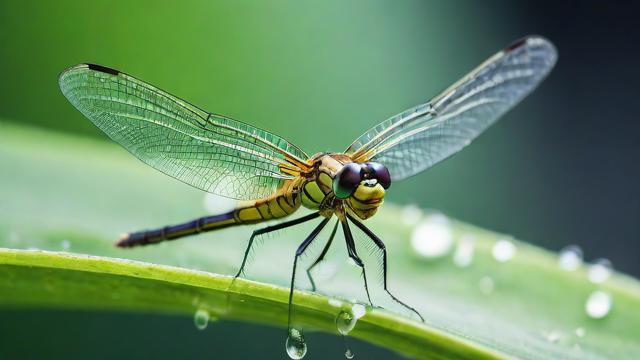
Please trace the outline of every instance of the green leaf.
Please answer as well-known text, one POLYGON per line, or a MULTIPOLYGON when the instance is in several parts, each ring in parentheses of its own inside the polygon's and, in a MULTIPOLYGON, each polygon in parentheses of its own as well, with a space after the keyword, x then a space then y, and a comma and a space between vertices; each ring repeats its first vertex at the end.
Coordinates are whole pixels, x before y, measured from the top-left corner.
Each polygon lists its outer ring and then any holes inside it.
MULTIPOLYGON (((80 308, 180 313, 192 316, 199 309, 207 310, 211 316, 284 326, 287 319, 288 286, 294 250, 314 224, 305 225, 277 233, 257 246, 247 272, 250 280, 239 279, 232 285, 229 275, 236 271, 252 228, 242 227, 206 234, 193 238, 132 250, 115 249, 111 244, 118 233, 174 223, 203 215, 205 195, 146 167, 117 146, 3 123, 0 127, 0 167, 7 173, 1 177, 0 236, 0 306, 80 308)), ((571 272, 560 268, 556 255, 501 235, 426 212, 415 219, 432 231, 428 237, 435 242, 439 231, 449 231, 457 244, 462 238, 473 239, 473 261, 467 266, 457 266, 453 260, 454 248, 441 257, 423 257, 412 247, 410 239, 417 230, 406 209, 386 203, 379 215, 366 223, 386 242, 389 253, 389 288, 397 297, 418 309, 427 320, 423 325, 385 294, 377 277, 379 253, 368 251, 366 238, 358 233, 359 252, 364 258, 374 303, 386 308, 369 308, 348 336, 356 337, 412 357, 435 359, 553 358, 598 359, 633 359, 640 351, 640 312, 640 284, 635 280, 617 272, 602 284, 589 282, 585 265, 571 272), (610 295, 614 303, 609 313, 599 320, 588 316, 584 309, 588 296, 597 289, 610 295), (497 261, 491 253, 500 238, 515 245, 514 256, 506 262, 497 261)), ((353 303, 343 299, 366 299, 358 269, 345 262, 346 251, 338 236, 325 266, 314 273, 318 279, 319 293, 311 293, 303 268, 298 273, 293 322, 306 330, 310 353, 313 349, 313 329, 337 333, 335 319, 341 310, 349 310, 353 303)), ((231 205, 219 198, 208 198, 208 206, 220 210, 231 205)), ((308 264, 326 239, 329 230, 322 234, 312 254, 304 260, 308 264)))

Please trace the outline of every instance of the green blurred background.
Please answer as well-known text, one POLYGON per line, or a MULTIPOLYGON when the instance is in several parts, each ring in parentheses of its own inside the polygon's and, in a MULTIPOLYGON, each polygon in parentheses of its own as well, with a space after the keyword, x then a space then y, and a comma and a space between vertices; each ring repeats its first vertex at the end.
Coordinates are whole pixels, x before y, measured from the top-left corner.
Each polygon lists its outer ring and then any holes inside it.
MULTIPOLYGON (((454 217, 555 250, 569 244, 579 244, 588 258, 605 257, 612 260, 616 268, 639 276, 638 243, 640 205, 638 185, 640 149, 635 104, 639 91, 637 30, 631 17, 635 9, 597 2, 554 2, 468 1, 187 1, 170 3, 151 1, 0 1, 0 120, 107 141, 106 137, 68 103, 57 88, 57 75, 65 68, 84 61, 111 66, 152 83, 203 108, 236 118, 281 135, 309 152, 344 150, 362 132, 393 114, 428 100, 509 42, 532 32, 550 38, 560 50, 558 67, 540 88, 465 151, 420 176, 393 185, 387 201, 438 209, 454 217)), ((199 332, 184 318, 140 315, 0 310, 0 358, 213 358, 213 348, 219 358, 284 357, 281 330, 228 322, 208 332, 199 332)), ((307 358, 341 357, 341 341, 330 335, 314 335, 316 344, 307 358)), ((356 341, 354 349, 361 358, 389 359, 395 355, 356 341)), ((0 191, 12 191, 2 186, 2 178, 11 177, 12 169, 2 169, 0 191)))

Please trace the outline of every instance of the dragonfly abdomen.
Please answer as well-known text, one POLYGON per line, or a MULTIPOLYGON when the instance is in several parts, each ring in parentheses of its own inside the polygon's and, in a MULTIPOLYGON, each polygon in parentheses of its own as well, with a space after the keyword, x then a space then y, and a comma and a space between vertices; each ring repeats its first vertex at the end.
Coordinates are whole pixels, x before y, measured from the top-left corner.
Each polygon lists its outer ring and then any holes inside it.
POLYGON ((253 204, 235 210, 236 214, 235 216, 238 222, 246 224, 255 223, 273 219, 281 218, 292 214, 301 206, 301 197, 294 189, 293 185, 289 186, 285 185, 283 191, 276 195, 265 199, 256 200, 253 204))
POLYGON ((198 233, 223 228, 239 223, 235 217, 236 209, 227 213, 211 216, 202 217, 191 221, 176 225, 168 226, 152 230, 147 230, 125 234, 120 238, 116 245, 120 247, 129 247, 140 246, 158 243, 167 240, 174 240, 186 236, 198 234, 198 233))
POLYGON ((132 233, 124 234, 116 244, 120 247, 130 247, 147 245, 175 239, 208 231, 216 230, 235 225, 252 224, 288 216, 297 210, 301 204, 301 198, 297 191, 295 182, 290 182, 282 187, 281 191, 267 198, 256 200, 248 204, 243 205, 229 212, 217 215, 203 217, 184 223, 151 230, 146 230, 132 233))

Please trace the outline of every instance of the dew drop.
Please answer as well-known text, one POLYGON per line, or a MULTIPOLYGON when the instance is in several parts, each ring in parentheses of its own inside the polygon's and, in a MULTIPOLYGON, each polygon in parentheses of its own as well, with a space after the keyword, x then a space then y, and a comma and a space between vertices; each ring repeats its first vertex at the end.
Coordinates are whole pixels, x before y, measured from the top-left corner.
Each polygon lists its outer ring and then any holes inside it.
POLYGON ((492 278, 488 276, 483 276, 480 280, 479 284, 480 290, 482 293, 487 295, 490 294, 494 291, 495 286, 494 282, 492 278))
POLYGON ((608 315, 611 309, 612 305, 612 299, 610 295, 602 291, 595 291, 590 294, 585 304, 585 310, 588 316, 592 318, 597 319, 603 318, 608 315))
POLYGON ((417 225, 412 234, 411 239, 412 246, 415 252, 424 257, 429 258, 437 258, 446 255, 450 250, 453 243, 453 238, 450 223, 447 217, 441 214, 431 215, 421 223, 417 225))
POLYGON ((552 343, 556 343, 561 339, 562 335, 559 331, 557 331, 553 330, 546 334, 546 340, 552 343))
POLYGON ((413 204, 403 206, 401 213, 401 218, 403 223, 407 225, 412 226, 416 225, 421 219, 423 214, 421 209, 417 206, 413 204))
POLYGON ((581 338, 585 336, 586 334, 586 330, 584 328, 580 327, 579 327, 575 329, 575 332, 576 336, 581 338))
POLYGON ((348 359, 352 359, 354 358, 354 354, 351 349, 347 349, 345 352, 345 358, 348 359))
POLYGON ((203 309, 199 309, 195 312, 194 319, 194 323, 197 329, 199 330, 203 330, 207 328, 209 322, 210 316, 208 311, 203 309))
POLYGON ((287 337, 285 345, 287 354, 290 358, 295 360, 304 358, 306 354, 307 350, 307 346, 302 333, 299 329, 291 328, 287 337))
POLYGON ((467 267, 471 264, 473 260, 475 241, 475 236, 471 234, 464 234, 458 241, 453 257, 454 264, 459 267, 467 267))
POLYGON ((608 279, 611 275, 613 271, 613 267, 611 263, 608 259, 597 259, 590 264, 588 268, 588 279, 593 283, 597 284, 602 283, 608 279))
POLYGON ((492 249, 492 254, 495 260, 502 262, 506 262, 510 260, 514 257, 516 252, 516 248, 512 241, 505 239, 499 239, 494 245, 492 249))
POLYGON ((357 319, 352 312, 342 310, 336 318, 336 324, 338 332, 343 335, 347 335, 355 326, 357 322, 357 319))
POLYGON ((560 268, 569 271, 575 270, 580 267, 583 261, 583 253, 580 247, 573 245, 569 245, 560 250, 558 259, 560 268))

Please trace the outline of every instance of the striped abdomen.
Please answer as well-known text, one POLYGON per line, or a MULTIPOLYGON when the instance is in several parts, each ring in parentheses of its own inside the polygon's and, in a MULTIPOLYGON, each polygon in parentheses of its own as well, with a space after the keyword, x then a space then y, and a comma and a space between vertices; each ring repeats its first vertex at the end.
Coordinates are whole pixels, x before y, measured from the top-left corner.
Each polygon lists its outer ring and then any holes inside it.
POLYGON ((122 236, 116 245, 120 247, 131 247, 158 243, 167 240, 172 240, 191 235, 224 228, 235 225, 259 223, 263 221, 280 218, 290 215, 300 207, 301 198, 293 181, 285 184, 278 193, 270 197, 254 201, 248 204, 242 205, 232 211, 219 215, 207 216, 184 223, 152 230, 148 230, 126 234, 122 236))

